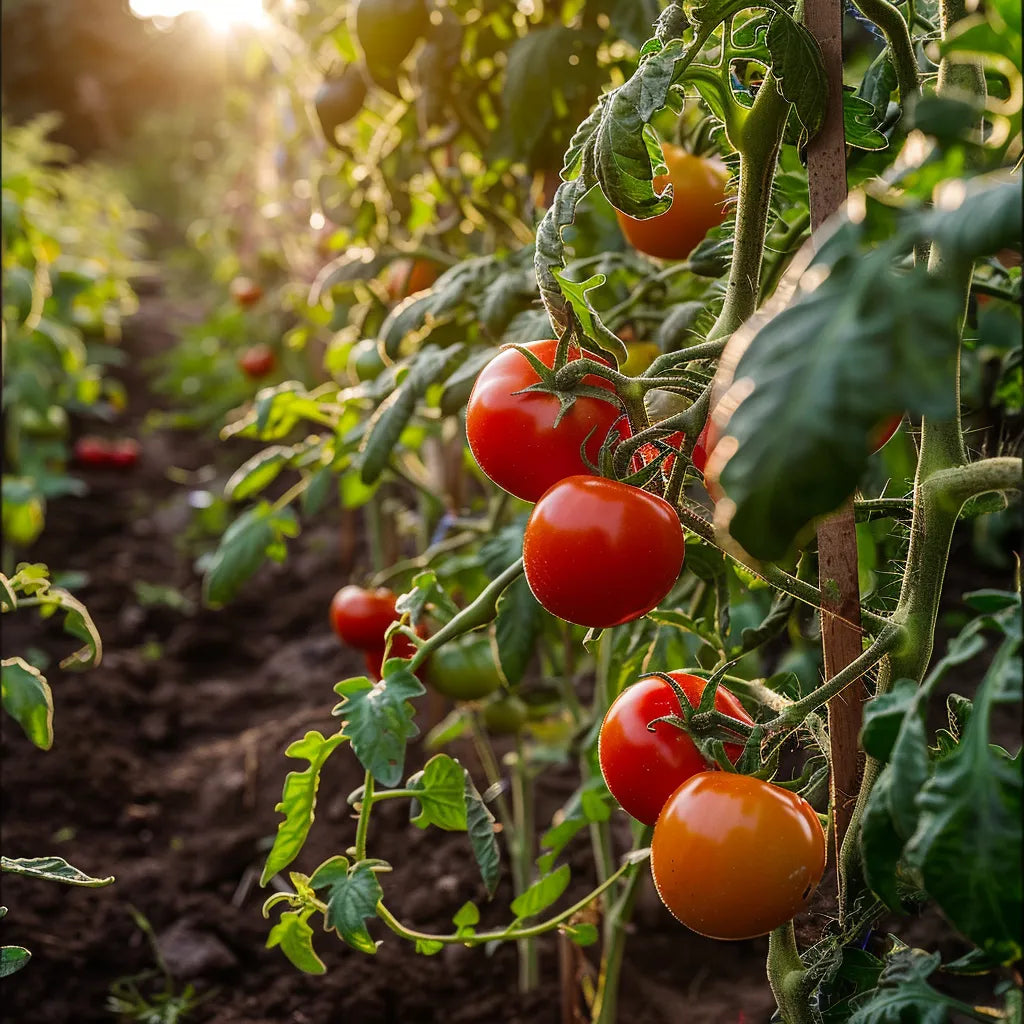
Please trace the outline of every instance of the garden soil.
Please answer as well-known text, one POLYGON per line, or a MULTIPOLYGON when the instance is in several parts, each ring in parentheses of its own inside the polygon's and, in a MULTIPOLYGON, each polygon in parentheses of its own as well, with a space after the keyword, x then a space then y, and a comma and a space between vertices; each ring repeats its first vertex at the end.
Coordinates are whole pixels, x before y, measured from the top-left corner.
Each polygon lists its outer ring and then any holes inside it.
MULTIPOLYGON (((45 535, 27 557, 88 577, 80 591, 105 641, 101 666, 78 675, 59 671, 55 663, 75 646, 54 623, 39 624, 28 612, 4 623, 4 653, 36 648, 51 656, 55 741, 49 753, 35 750, 6 715, 2 727, 3 852, 9 856, 58 855, 93 876, 115 875, 116 883, 101 889, 74 888, 4 875, 2 941, 30 947, 34 958, 24 970, 3 982, 3 1019, 10 1024, 81 1024, 124 1019, 107 1007, 111 994, 140 993, 154 1008, 168 990, 179 996, 191 985, 200 1001, 185 1017, 137 1015, 137 1020, 232 1024, 575 1024, 564 998, 592 980, 593 951, 541 940, 539 990, 518 994, 516 948, 508 943, 491 952, 452 946, 433 958, 420 956, 376 921, 369 925, 380 946, 374 957, 349 949, 335 935, 317 931, 313 941, 328 970, 320 978, 303 975, 265 941, 272 923, 261 917, 260 871, 280 817, 275 811, 286 772, 304 764, 284 757, 284 749, 308 730, 335 731, 333 684, 362 670, 359 655, 343 648, 329 628, 326 609, 337 587, 367 577, 360 545, 344 565, 337 525, 309 530, 293 542, 287 563, 263 569, 223 610, 203 609, 193 555, 179 540, 191 520, 188 490, 221 485, 201 477, 203 466, 220 465, 225 475, 249 454, 245 446, 168 430, 143 431, 142 418, 154 403, 141 378, 122 370, 131 400, 118 433, 139 432, 143 455, 134 472, 87 471, 88 494, 51 502, 45 535)), ((763 969, 767 940, 721 944, 686 931, 661 906, 649 882, 642 892, 625 953, 619 1020, 633 1024, 768 1022, 773 1005, 763 969)), ((389 905, 406 922, 425 931, 448 931, 452 916, 468 898, 485 902, 465 835, 412 828, 407 810, 396 801, 380 806, 371 827, 371 851, 394 865, 382 879, 389 905)), ((341 748, 323 771, 316 817, 308 847, 293 868, 306 872, 354 842, 354 823, 345 798, 363 779, 351 751, 341 748)), ((155 296, 129 326, 125 341, 130 367, 172 341, 165 301, 155 296)), ((546 821, 573 789, 571 772, 546 772, 538 795, 540 819, 546 821)), ((507 864, 498 896, 484 910, 485 924, 510 919, 507 864)), ((586 892, 587 848, 583 840, 569 852, 579 877, 565 899, 586 892)), ((415 742, 406 761, 411 772, 426 759, 415 742)), ((471 749, 451 751, 474 768, 471 749)))

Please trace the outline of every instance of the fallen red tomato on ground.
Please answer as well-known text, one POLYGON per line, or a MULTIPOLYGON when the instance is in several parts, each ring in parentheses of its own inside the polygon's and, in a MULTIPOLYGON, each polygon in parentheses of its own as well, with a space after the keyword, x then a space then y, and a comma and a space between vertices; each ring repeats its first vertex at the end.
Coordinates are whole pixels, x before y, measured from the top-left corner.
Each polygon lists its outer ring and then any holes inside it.
POLYGON ((679 576, 685 552, 684 534, 674 508, 660 497, 627 484, 595 476, 574 475, 559 481, 538 500, 525 529, 523 551, 526 578, 536 598, 549 612, 568 621, 589 627, 606 628, 636 619, 653 608, 669 593, 679 576))
MULTIPOLYGON (((667 800, 687 778, 710 769, 697 747, 685 731, 667 722, 658 722, 652 730, 647 726, 656 719, 680 713, 679 699, 669 683, 656 676, 646 676, 629 686, 614 700, 605 716, 600 732, 598 750, 601 770, 609 790, 626 812, 645 824, 653 825, 667 800)), ((715 696, 715 710, 752 727, 753 721, 733 694, 719 684, 715 696)), ((698 707, 708 680, 680 671, 667 673, 682 689, 691 706, 698 707)), ((742 744, 725 744, 726 754, 734 764, 742 753, 742 744)))

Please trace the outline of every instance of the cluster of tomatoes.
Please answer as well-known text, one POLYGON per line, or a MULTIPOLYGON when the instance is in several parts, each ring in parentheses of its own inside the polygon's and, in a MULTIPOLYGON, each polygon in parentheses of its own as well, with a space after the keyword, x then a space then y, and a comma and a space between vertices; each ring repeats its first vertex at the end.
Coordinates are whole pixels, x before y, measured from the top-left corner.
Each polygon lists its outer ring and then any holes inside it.
MULTIPOLYGON (((658 893, 673 915, 692 930, 715 939, 743 939, 765 934, 800 913, 821 878, 825 864, 825 837, 816 812, 801 796, 752 776, 708 768, 703 756, 687 732, 667 718, 680 716, 681 704, 676 688, 660 675, 650 675, 627 687, 610 706, 599 733, 599 763, 608 788, 626 812, 645 824, 654 826, 651 854, 652 873, 658 893)), ((734 695, 719 685, 714 696, 714 710, 749 728, 754 723, 734 695)), ((697 709, 708 681, 681 671, 667 673, 692 707, 697 709)), ((739 744, 725 743, 725 755, 735 764, 743 749, 739 744)))
MULTIPOLYGON (((523 555, 526 578, 537 600, 551 613, 582 626, 606 628, 636 619, 654 608, 677 582, 686 545, 679 519, 669 502, 640 488, 595 475, 583 459, 596 463, 602 444, 622 413, 610 382, 594 375, 584 376, 582 385, 608 392, 608 400, 588 395, 577 397, 568 410, 562 410, 555 394, 524 390, 539 382, 539 375, 521 351, 511 347, 498 354, 479 374, 467 405, 466 427, 469 447, 484 473, 504 490, 535 505, 525 530, 523 555)), ((559 342, 545 339, 522 347, 551 369, 559 342)), ((571 347, 569 360, 585 357, 600 361, 600 357, 571 347)))
POLYGON ((82 467, 129 469, 137 464, 140 453, 140 445, 136 440, 129 438, 110 440, 97 436, 87 435, 79 438, 74 444, 73 453, 75 462, 82 467))

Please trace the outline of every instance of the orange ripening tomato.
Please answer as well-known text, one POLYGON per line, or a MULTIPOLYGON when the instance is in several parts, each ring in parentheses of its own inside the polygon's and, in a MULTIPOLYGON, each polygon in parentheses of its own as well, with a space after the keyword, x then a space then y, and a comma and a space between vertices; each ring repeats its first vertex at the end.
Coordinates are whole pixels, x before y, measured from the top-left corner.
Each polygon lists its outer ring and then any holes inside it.
POLYGON ((765 935, 803 910, 824 872, 827 844, 815 810, 799 795, 754 777, 723 771, 698 773, 681 784, 664 805, 655 825, 651 850, 651 866, 656 888, 667 908, 682 924, 707 937, 730 941, 765 935))
POLYGON ((655 193, 662 194, 669 183, 673 186, 672 206, 661 215, 643 220, 636 219, 616 210, 618 221, 625 237, 635 249, 650 256, 666 259, 685 259, 712 228, 722 223, 726 217, 725 200, 728 171, 720 161, 691 154, 681 147, 663 142, 662 148, 668 174, 653 178, 655 193))

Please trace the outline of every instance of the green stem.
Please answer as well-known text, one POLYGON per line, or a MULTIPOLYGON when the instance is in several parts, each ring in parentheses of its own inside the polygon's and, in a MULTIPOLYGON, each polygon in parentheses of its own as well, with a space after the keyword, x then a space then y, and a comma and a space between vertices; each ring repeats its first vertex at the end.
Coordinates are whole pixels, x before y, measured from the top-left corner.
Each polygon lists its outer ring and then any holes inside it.
POLYGON ((756 309, 763 249, 770 206, 771 188, 790 105, 780 92, 776 78, 769 72, 734 143, 740 153, 740 173, 733 254, 724 306, 708 337, 708 341, 716 341, 730 336, 756 309))
POLYGON ((769 939, 769 950, 767 962, 767 974, 784 1024, 812 1024, 815 1018, 810 1006, 808 997, 807 970, 800 957, 796 944, 793 922, 790 921, 771 932, 769 939))
POLYGON ((790 251, 806 232, 810 224, 810 213, 808 209, 800 213, 787 227, 785 232, 771 247, 774 251, 774 255, 761 281, 758 302, 762 302, 773 293, 789 262, 790 251))
POLYGON ((523 573, 523 562, 521 558, 506 570, 483 590, 477 598, 420 646, 410 661, 410 671, 414 672, 429 656, 432 652, 449 640, 489 623, 495 618, 497 600, 507 587, 523 573))
POLYGON ((885 656, 893 653, 905 641, 905 630, 898 624, 890 623, 861 655, 816 690, 791 704, 775 719, 764 725, 765 736, 769 736, 796 726, 803 722, 806 717, 871 669, 885 656))
POLYGON ((886 38, 893 60, 900 96, 900 103, 905 115, 920 94, 920 83, 916 58, 908 25, 899 9, 885 0, 855 0, 855 5, 861 13, 878 27, 886 38))
MULTIPOLYGON (((627 926, 632 916, 636 898, 643 875, 639 863, 631 866, 621 893, 605 916, 604 943, 596 993, 591 1010, 591 1024, 615 1024, 617 1017, 617 1005, 619 985, 627 937, 627 926)), ((634 844, 637 849, 650 845, 653 827, 645 826, 634 844)))
POLYGON ((365 775, 363 793, 360 804, 356 836, 354 846, 354 859, 358 861, 366 859, 366 850, 370 815, 374 801, 374 778, 368 770, 365 775))
MULTIPOLYGON (((517 736, 516 756, 512 771, 513 814, 516 827, 516 840, 512 854, 513 885, 516 897, 528 888, 531 881, 532 855, 532 844, 535 831, 533 785, 527 765, 520 732, 517 736)), ((534 937, 529 936, 518 939, 518 991, 525 994, 534 991, 539 983, 539 969, 538 950, 534 937)))
MULTIPOLYGON (((471 935, 425 933, 405 927, 380 901, 376 907, 378 916, 396 934, 412 941, 421 940, 439 942, 446 945, 460 944, 472 947, 495 941, 506 941, 543 935, 567 921, 585 908, 619 880, 632 865, 627 861, 610 877, 581 899, 565 910, 546 920, 530 926, 478 933, 471 935)), ((317 909, 326 912, 326 905, 318 902, 317 909)))

